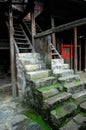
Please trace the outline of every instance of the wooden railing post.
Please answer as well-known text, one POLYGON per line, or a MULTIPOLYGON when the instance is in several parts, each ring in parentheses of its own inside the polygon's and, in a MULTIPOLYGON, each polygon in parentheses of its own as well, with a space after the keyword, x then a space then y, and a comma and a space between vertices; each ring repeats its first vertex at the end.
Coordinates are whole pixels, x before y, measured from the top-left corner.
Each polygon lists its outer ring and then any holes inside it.
POLYGON ((76 75, 77 71, 77 27, 75 27, 74 30, 74 72, 76 75))
POLYGON ((11 66, 11 75, 12 89, 12 95, 14 99, 17 95, 16 84, 16 79, 15 66, 15 60, 14 49, 13 36, 13 22, 12 9, 12 2, 10 2, 9 7, 9 30, 10 44, 10 52, 11 66))

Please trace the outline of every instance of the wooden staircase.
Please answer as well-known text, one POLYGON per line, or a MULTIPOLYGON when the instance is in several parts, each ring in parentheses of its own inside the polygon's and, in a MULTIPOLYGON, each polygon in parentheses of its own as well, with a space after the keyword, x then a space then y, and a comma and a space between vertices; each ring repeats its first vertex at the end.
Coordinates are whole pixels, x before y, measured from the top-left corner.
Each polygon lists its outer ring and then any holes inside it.
POLYGON ((18 22, 15 23, 14 21, 13 25, 14 29, 14 41, 18 49, 19 53, 27 53, 32 52, 33 48, 30 41, 25 32, 21 24, 16 23, 18 22))
MULTIPOLYGON (((25 20, 24 18, 23 22, 27 30, 29 31, 30 35, 32 35, 31 26, 31 21, 25 20)), ((42 31, 42 30, 36 22, 36 34, 43 32, 42 31)))

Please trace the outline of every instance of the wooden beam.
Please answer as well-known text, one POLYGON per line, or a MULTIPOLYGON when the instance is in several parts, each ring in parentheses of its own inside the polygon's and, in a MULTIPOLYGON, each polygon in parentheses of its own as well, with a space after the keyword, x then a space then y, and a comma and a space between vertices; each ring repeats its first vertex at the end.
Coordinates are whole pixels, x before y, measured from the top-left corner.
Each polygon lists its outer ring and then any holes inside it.
POLYGON ((85 73, 86 71, 86 38, 85 40, 85 73))
MULTIPOLYGON (((56 48, 56 40, 55 33, 52 33, 52 42, 55 48, 56 48)), ((51 16, 51 28, 54 28, 55 24, 54 21, 54 17, 51 16)))
POLYGON ((13 20, 12 11, 12 7, 13 6, 9 5, 9 25, 10 29, 9 27, 10 33, 9 31, 10 43, 10 50, 11 64, 11 75, 12 89, 12 95, 14 99, 17 95, 16 86, 16 80, 15 67, 15 59, 14 50, 13 37, 13 20))
POLYGON ((36 35, 35 38, 37 38, 45 36, 49 34, 51 34, 57 32, 61 32, 66 30, 73 29, 75 27, 76 27, 86 24, 86 18, 82 18, 84 19, 80 19, 66 24, 55 27, 51 29, 49 29, 41 33, 36 35))
POLYGON ((80 60, 79 65, 79 71, 81 71, 81 45, 80 43, 79 50, 79 62, 80 60))
MULTIPOLYGON (((32 23, 31 27, 32 33, 32 39, 33 49, 34 47, 35 49, 34 42, 34 37, 36 34, 36 30, 35 19, 34 12, 35 11, 31 12, 31 17, 32 23)), ((34 49, 33 50, 34 53, 34 49)))
POLYGON ((0 47, 0 50, 9 50, 11 48, 7 47, 0 47))
POLYGON ((74 30, 74 72, 76 75, 77 71, 77 27, 75 27, 74 30))

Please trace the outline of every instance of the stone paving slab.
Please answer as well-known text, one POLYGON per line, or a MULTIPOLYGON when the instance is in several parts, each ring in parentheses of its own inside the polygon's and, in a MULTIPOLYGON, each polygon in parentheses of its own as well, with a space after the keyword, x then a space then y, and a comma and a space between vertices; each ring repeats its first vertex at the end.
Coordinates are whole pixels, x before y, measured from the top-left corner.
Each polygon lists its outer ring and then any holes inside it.
POLYGON ((3 101, 3 99, 0 103, 0 130, 26 130, 32 122, 32 120, 28 118, 24 115, 22 113, 26 111, 26 109, 18 106, 21 104, 17 101, 19 100, 15 100, 11 98, 8 98, 10 99, 3 101))

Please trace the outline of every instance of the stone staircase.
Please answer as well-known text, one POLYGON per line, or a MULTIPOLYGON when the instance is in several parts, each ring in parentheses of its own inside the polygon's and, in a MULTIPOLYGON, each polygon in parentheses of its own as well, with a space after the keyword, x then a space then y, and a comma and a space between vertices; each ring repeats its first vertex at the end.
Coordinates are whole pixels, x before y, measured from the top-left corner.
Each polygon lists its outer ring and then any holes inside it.
POLYGON ((68 65, 64 65, 64 67, 60 68, 63 70, 59 72, 61 73, 53 73, 53 70, 49 69, 46 69, 46 65, 44 64, 41 56, 37 53, 20 53, 17 57, 17 68, 18 72, 17 76, 18 82, 18 86, 19 94, 20 98, 22 98, 37 111, 42 115, 44 119, 48 121, 53 129, 53 130, 57 129, 62 130, 70 130, 68 129, 76 130, 74 129, 78 130, 82 125, 82 123, 79 126, 77 125, 80 121, 83 122, 86 121, 85 113, 86 111, 86 101, 86 83, 80 80, 80 76, 79 75, 75 75, 73 70, 68 69, 68 65), (71 125, 71 123, 74 124, 75 128, 71 125), (79 116, 79 120, 78 118, 79 116))

